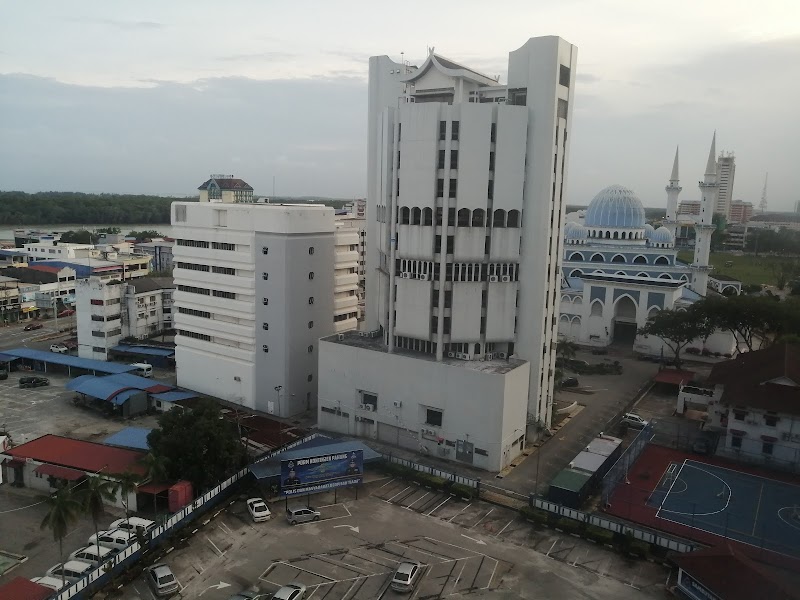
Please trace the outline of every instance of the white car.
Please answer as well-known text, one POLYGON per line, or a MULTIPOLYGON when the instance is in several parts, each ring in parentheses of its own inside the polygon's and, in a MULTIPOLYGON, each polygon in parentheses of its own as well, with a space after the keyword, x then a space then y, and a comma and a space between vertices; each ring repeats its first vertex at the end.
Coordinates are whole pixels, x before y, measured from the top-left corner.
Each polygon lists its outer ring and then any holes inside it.
POLYGON ((647 426, 649 422, 638 415, 633 413, 625 413, 622 417, 621 422, 626 424, 631 427, 637 429, 642 429, 647 426))
POLYGON ((66 345, 58 343, 50 345, 50 352, 61 353, 67 353, 68 349, 66 345))
POLYGON ((135 533, 138 527, 142 527, 145 531, 145 532, 153 528, 157 524, 153 521, 139 517, 131 516, 132 517, 119 519, 110 524, 108 529, 111 530, 117 529, 134 532, 135 533))
POLYGON ((99 545, 113 549, 122 550, 137 540, 134 532, 117 529, 116 530, 102 531, 97 534, 90 537, 87 542, 90 545, 99 545))
POLYGON ((63 584, 61 578, 57 578, 48 576, 42 577, 35 577, 30 579, 32 582, 51 589, 55 591, 60 591, 65 588, 71 585, 68 581, 63 584))
POLYGON ((291 583, 282 587, 272 596, 272 600, 301 600, 305 597, 306 588, 304 585, 297 583, 291 583))
POLYGON ((68 560, 63 565, 59 563, 50 568, 45 575, 60 580, 62 576, 62 569, 65 582, 74 583, 87 576, 87 575, 96 568, 91 564, 83 561, 75 560, 68 560))
POLYGON ((73 552, 69 555, 69 559, 80 560, 95 565, 105 562, 113 558, 119 551, 119 550, 96 545, 91 545, 79 549, 73 552))
POLYGON ((246 501, 248 511, 250 514, 254 522, 262 522, 270 520, 271 516, 271 513, 265 502, 259 498, 251 498, 246 501))

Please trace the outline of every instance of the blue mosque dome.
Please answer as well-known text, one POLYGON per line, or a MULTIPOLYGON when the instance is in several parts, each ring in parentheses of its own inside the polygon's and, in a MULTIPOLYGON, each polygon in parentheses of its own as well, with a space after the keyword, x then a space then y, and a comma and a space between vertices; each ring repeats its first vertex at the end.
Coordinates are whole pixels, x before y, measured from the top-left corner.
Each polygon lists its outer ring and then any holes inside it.
POLYGON ((583 240, 588 238, 588 230, 583 226, 577 223, 572 222, 568 222, 565 226, 565 239, 572 240, 583 240))
POLYGON ((587 227, 630 228, 643 228, 645 224, 645 212, 642 203, 631 189, 618 185, 612 185, 603 189, 595 196, 586 210, 585 223, 587 227))
POLYGON ((672 245, 674 242, 672 234, 666 227, 662 226, 654 231, 650 239, 651 243, 658 244, 665 244, 672 245))
POLYGON ((652 236, 655 230, 652 225, 648 224, 650 223, 645 223, 644 227, 645 231, 645 239, 650 239, 652 236))

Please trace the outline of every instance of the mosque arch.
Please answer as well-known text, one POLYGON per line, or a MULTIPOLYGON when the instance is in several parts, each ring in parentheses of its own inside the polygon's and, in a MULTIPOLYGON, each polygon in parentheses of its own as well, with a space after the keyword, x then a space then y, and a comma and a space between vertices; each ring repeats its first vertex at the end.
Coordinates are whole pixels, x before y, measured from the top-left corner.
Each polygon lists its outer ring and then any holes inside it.
POLYGON ((573 304, 576 305, 582 305, 582 297, 580 296, 575 296, 572 301, 573 304))
POLYGON ((628 275, 624 272, 622 271, 618 271, 614 274, 623 276, 628 275))
POLYGON ((613 234, 612 239, 619 239, 619 233, 615 231, 613 234))
POLYGON ((467 208, 463 208, 458 210, 457 217, 457 227, 470 227, 470 212, 467 208))
POLYGON ((729 295, 726 292, 730 291, 730 295, 738 295, 738 290, 735 286, 727 285, 729 286, 725 286, 721 289, 721 293, 725 295, 729 295))
POLYGON ((570 255, 569 260, 574 261, 584 261, 585 259, 582 253, 580 252, 574 252, 570 255))
POLYGON ((590 311, 590 316, 602 316, 603 312, 603 306, 601 300, 596 300, 591 304, 590 311))
POLYGON ((636 264, 648 264, 647 257, 641 254, 634 257, 633 263, 636 264))
POLYGON ((507 227, 514 228, 519 227, 520 219, 520 210, 509 210, 507 217, 507 227))
POLYGON ((498 209, 494 211, 492 221, 492 226, 495 228, 503 228, 507 225, 505 224, 506 218, 506 212, 502 209, 498 209))
POLYGON ((650 308, 648 312, 647 319, 650 320, 654 319, 656 315, 660 312, 659 308, 654 306, 650 308))
POLYGON ((668 273, 663 273, 657 277, 660 279, 672 279, 671 275, 668 273))
POLYGON ((689 281, 689 279, 687 275, 685 274, 681 276, 680 280, 687 282, 689 281))
POLYGON ((410 209, 407 207, 400 207, 400 224, 404 225, 408 225, 410 221, 410 209))
POLYGON ((591 262, 605 262, 604 256, 603 255, 599 253, 594 253, 591 258, 591 262))
POLYGON ((639 272, 638 274, 637 272, 637 277, 649 277, 649 275, 647 273, 643 272, 639 272))
POLYGON ((626 260, 624 256, 620 254, 617 254, 612 257, 612 263, 626 263, 626 260))
POLYGON ((421 225, 421 209, 416 207, 411 210, 411 220, 410 225, 421 225))
POLYGON ((637 334, 637 305, 635 300, 628 294, 623 294, 614 302, 613 319, 613 338, 615 342, 633 342, 637 334))
POLYGON ((654 262, 655 265, 669 265, 669 261, 667 257, 662 255, 658 257, 657 257, 654 262))
POLYGON ((583 272, 579 269, 575 269, 570 272, 569 277, 579 277, 583 275, 583 272))
POLYGON ((422 226, 432 226, 432 222, 433 212, 431 208, 424 208, 422 212, 422 226))
POLYGON ((485 223, 485 211, 482 209, 475 209, 472 214, 472 227, 483 227, 485 223))
POLYGON ((608 231, 605 231, 605 239, 610 239, 610 231, 606 230, 608 231))

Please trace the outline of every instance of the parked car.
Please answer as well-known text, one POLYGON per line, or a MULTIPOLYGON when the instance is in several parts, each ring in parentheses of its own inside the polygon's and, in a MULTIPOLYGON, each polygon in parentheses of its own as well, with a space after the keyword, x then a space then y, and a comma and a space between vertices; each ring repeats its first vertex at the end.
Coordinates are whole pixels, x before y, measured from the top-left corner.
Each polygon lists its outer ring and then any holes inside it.
POLYGON ((291 583, 282 587, 272 596, 272 600, 301 600, 305 597, 306 588, 303 584, 295 583, 291 583))
POLYGON ((265 594, 260 594, 259 592, 243 591, 230 596, 228 600, 260 600, 268 598, 265 594))
POLYGON ((97 565, 110 559, 119 552, 119 550, 96 545, 91 545, 79 549, 73 552, 69 556, 70 559, 80 560, 89 563, 93 565, 97 565))
POLYGON ((621 422, 626 424, 630 427, 636 429, 642 429, 647 426, 649 422, 638 415, 634 413, 625 413, 622 417, 621 422))
POLYGON ((60 591, 65 588, 71 586, 70 582, 66 582, 62 583, 61 577, 57 578, 48 576, 44 576, 42 577, 34 577, 29 580, 40 585, 51 589, 55 591, 60 591))
POLYGON ((134 532, 118 529, 114 530, 102 531, 95 535, 93 535, 88 539, 87 543, 91 545, 96 544, 115 549, 122 550, 136 540, 134 532))
POLYGON ((61 580, 63 569, 63 576, 65 580, 71 583, 75 583, 90 573, 95 567, 90 563, 78 560, 68 560, 62 565, 60 563, 50 568, 46 573, 47 576, 61 580))
POLYGON ((67 309, 58 313, 57 318, 62 318, 71 316, 75 314, 75 310, 71 309, 67 309))
POLYGON ((399 564, 391 581, 390 586, 392 590, 402 592, 408 592, 413 591, 422 573, 423 565, 416 561, 407 561, 399 564))
POLYGON ((55 343, 50 346, 50 352, 61 353, 67 353, 69 349, 68 350, 67 346, 62 343, 55 343))
POLYGON ((577 378, 573 377, 569 377, 561 380, 560 384, 562 388, 566 388, 577 387, 579 386, 579 382, 577 378))
POLYGON ((109 526, 109 530, 114 530, 116 529, 126 531, 135 532, 138 527, 142 527, 146 532, 157 524, 153 521, 139 517, 131 516, 132 517, 119 519, 113 522, 109 526))
POLYGON ((67 340, 63 342, 63 345, 67 347, 68 350, 74 350, 78 349, 78 345, 77 341, 71 340, 67 340))
POLYGON ((37 330, 43 328, 43 325, 39 323, 31 323, 26 325, 23 329, 25 330, 23 331, 30 331, 37 330))
POLYGON ((300 507, 289 507, 286 512, 288 522, 292 525, 313 521, 317 521, 320 519, 321 513, 312 507, 298 506, 300 507))
POLYGON ((271 516, 271 513, 265 502, 260 498, 251 498, 246 501, 248 511, 250 514, 254 522, 262 522, 270 520, 271 516))
POLYGON ((19 388, 29 388, 40 387, 49 385, 49 379, 45 377, 35 376, 22 376, 19 381, 19 388))
POLYGON ((180 591, 180 585, 171 570, 166 564, 161 563, 145 568, 144 575, 151 589, 156 596, 167 596, 180 591))

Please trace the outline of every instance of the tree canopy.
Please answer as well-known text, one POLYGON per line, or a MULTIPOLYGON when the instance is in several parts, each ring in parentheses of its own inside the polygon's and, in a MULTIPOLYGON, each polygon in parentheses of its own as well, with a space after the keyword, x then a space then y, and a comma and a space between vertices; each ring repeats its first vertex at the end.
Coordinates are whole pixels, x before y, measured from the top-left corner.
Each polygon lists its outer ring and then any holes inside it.
POLYGON ((775 297, 740 295, 727 298, 709 297, 694 305, 695 310, 703 312, 715 328, 728 331, 737 336, 747 347, 750 351, 758 349, 785 334, 792 334, 800 331, 800 302, 794 299, 781 302, 775 297))
POLYGON ((201 399, 194 404, 190 410, 172 410, 161 415, 159 419, 159 427, 148 434, 148 442, 154 456, 163 459, 168 474, 171 479, 189 479, 197 491, 211 488, 230 474, 232 470, 240 466, 243 456, 241 444, 231 423, 223 418, 219 407, 213 400, 201 399))
POLYGON ((653 335, 661 338, 672 351, 675 357, 675 364, 679 369, 681 365, 680 352, 692 341, 697 338, 707 338, 715 329, 714 325, 704 310, 698 308, 699 302, 684 310, 661 310, 653 317, 637 332, 641 335, 653 335))

